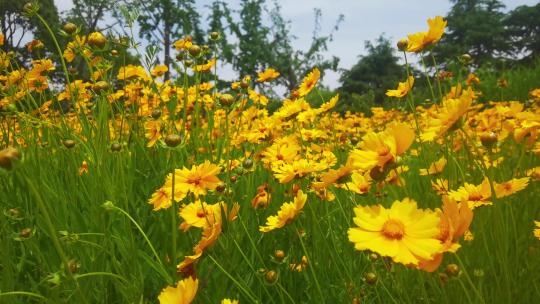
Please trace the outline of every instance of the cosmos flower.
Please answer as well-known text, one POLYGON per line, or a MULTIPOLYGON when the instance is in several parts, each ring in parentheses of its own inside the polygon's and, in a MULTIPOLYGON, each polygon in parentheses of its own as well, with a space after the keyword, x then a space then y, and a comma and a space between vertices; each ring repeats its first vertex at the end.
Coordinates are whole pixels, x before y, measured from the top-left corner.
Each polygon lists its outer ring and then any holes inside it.
POLYGON ((198 287, 198 279, 193 279, 192 277, 188 277, 180 281, 179 281, 175 287, 169 286, 163 289, 158 297, 159 303, 162 304, 187 304, 191 303, 194 299, 196 295, 198 287))
POLYGON ((401 201, 395 201, 389 210, 380 205, 372 206, 358 206, 354 208, 354 222, 358 227, 349 228, 348 233, 349 240, 354 243, 356 250, 370 250, 384 256, 392 258, 393 262, 417 266, 421 260, 429 260, 442 249, 442 244, 437 238, 439 231, 440 217, 434 211, 418 209, 416 201, 406 198, 401 201))
POLYGON ((386 96, 393 97, 401 98, 406 96, 412 88, 414 84, 414 77, 410 76, 409 76, 405 82, 399 82, 398 87, 397 89, 393 90, 387 90, 386 95, 386 96))
POLYGON ((278 229, 283 227, 294 220, 302 210, 305 204, 307 199, 307 195, 302 192, 304 191, 299 190, 296 195, 293 202, 284 203, 278 212, 276 216, 269 216, 267 219, 266 226, 260 226, 259 230, 264 233, 269 232, 273 230, 278 229))
POLYGON ((420 32, 413 34, 408 35, 408 43, 406 51, 411 52, 419 52, 432 45, 437 43, 441 38, 444 33, 445 28, 447 23, 441 16, 436 16, 435 18, 426 20, 430 29, 426 32, 420 32))

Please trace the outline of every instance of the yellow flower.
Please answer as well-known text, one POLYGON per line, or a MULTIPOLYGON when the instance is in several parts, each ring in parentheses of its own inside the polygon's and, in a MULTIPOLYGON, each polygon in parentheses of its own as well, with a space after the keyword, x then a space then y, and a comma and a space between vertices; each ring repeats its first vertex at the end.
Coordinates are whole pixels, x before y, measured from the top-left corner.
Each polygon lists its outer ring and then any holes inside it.
POLYGON ((421 141, 431 141, 438 137, 443 136, 448 131, 458 126, 459 121, 464 114, 468 112, 471 106, 473 98, 472 96, 463 94, 457 99, 452 99, 454 98, 444 100, 441 108, 439 108, 437 112, 432 115, 435 117, 427 116, 427 126, 423 133, 420 135, 421 141))
POLYGON ((463 203, 467 203, 470 208, 473 209, 480 206, 489 205, 494 204, 490 201, 491 197, 491 190, 489 181, 486 177, 480 185, 474 185, 466 183, 461 187, 457 190, 448 192, 449 197, 459 202, 463 203))
POLYGON ((411 52, 419 52, 427 47, 436 43, 440 40, 443 34, 447 23, 441 16, 437 16, 433 19, 428 19, 427 22, 429 26, 428 32, 419 32, 414 34, 408 35, 408 45, 406 51, 411 52))
POLYGON ((394 97, 401 98, 407 95, 410 90, 412 89, 414 82, 414 77, 410 76, 409 76, 405 82, 399 82, 398 87, 396 90, 387 90, 386 95, 390 97, 394 97))
POLYGON ((159 77, 163 75, 168 71, 168 67, 164 65, 158 65, 154 67, 155 68, 151 70, 151 74, 156 77, 159 77))
POLYGON ((211 71, 209 70, 216 65, 216 58, 211 58, 213 59, 210 59, 204 64, 194 66, 193 69, 195 71, 203 73, 211 71))
POLYGON ((279 72, 272 68, 269 68, 262 72, 260 72, 258 73, 258 77, 257 82, 263 82, 277 78, 280 74, 279 72))
POLYGON ((188 50, 192 45, 192 36, 186 36, 185 38, 175 41, 173 44, 176 50, 180 51, 181 50, 188 50))
POLYGON ((212 164, 207 160, 202 164, 193 166, 191 169, 184 168, 175 170, 175 188, 180 189, 185 193, 192 192, 197 197, 200 195, 205 195, 208 190, 214 190, 221 182, 217 175, 221 170, 219 166, 212 164))
POLYGON ((369 133, 363 137, 362 143, 358 146, 361 148, 352 150, 349 156, 350 157, 354 167, 364 170, 369 170, 376 167, 382 172, 386 164, 392 164, 397 161, 397 157, 403 154, 410 146, 413 142, 415 137, 414 131, 407 125, 403 123, 394 123, 387 127, 386 131, 377 133, 373 132, 369 133))
POLYGON ((302 97, 307 95, 314 88, 318 81, 320 77, 320 72, 318 68, 314 68, 303 80, 298 90, 299 97, 302 97))
POLYGON ((511 195, 526 188, 528 184, 530 178, 529 177, 526 177, 522 178, 515 178, 508 181, 499 184, 494 182, 494 186, 496 197, 499 198, 511 195))
POLYGON ((239 301, 238 300, 234 300, 233 298, 233 300, 226 298, 227 299, 223 299, 221 302, 221 304, 239 304, 239 301))
POLYGON ((5 37, 4 35, 0 33, 0 45, 1 47, 4 43, 5 37))
POLYGON ((187 231, 191 227, 196 227, 205 229, 208 228, 217 222, 220 223, 221 221, 221 210, 224 202, 220 202, 215 204, 208 204, 197 199, 195 202, 185 205, 182 208, 179 212, 180 217, 184 220, 180 227, 182 230, 187 231))
POLYGON ((117 76, 118 80, 125 80, 135 78, 139 78, 143 80, 147 80, 150 78, 149 77, 145 69, 141 66, 135 66, 130 64, 130 65, 120 67, 119 71, 117 76))
POLYGON ((421 259, 427 260, 432 258, 443 247, 438 239, 440 219, 437 213, 430 210, 417 209, 416 201, 406 198, 401 201, 395 201, 389 210, 380 205, 374 206, 359 206, 354 208, 354 223, 359 227, 349 228, 348 233, 349 240, 354 243, 357 250, 371 250, 383 256, 391 257, 394 262, 409 265, 418 265, 421 259))
POLYGON ((291 222, 296 218, 303 208, 305 204, 307 199, 307 195, 302 192, 302 190, 298 190, 293 202, 285 203, 282 205, 276 216, 269 216, 267 219, 266 226, 260 226, 259 230, 264 233, 283 227, 287 224, 291 222))
POLYGON ((368 174, 367 176, 363 175, 358 172, 354 172, 351 176, 351 181, 344 184, 337 186, 340 188, 359 194, 365 194, 370 191, 371 183, 371 179, 368 174))
POLYGON ((88 169, 88 163, 84 160, 82 163, 81 167, 79 168, 78 175, 81 176, 83 174, 87 174, 89 172, 88 169))
POLYGON ((448 180, 444 179, 436 179, 435 181, 431 181, 432 188, 440 195, 446 195, 448 192, 449 188, 448 184, 448 180))
POLYGON ((457 240, 462 236, 463 236, 468 229, 473 219, 473 213, 466 203, 460 206, 453 200, 446 196, 443 196, 443 210, 441 214, 440 231, 438 238, 442 243, 443 247, 440 252, 436 254, 431 260, 423 260, 420 264, 420 268, 426 271, 432 272, 436 270, 442 262, 443 254, 445 252, 455 252, 461 247, 457 240))
POLYGON ((145 128, 146 132, 145 135, 148 140, 147 147, 153 147, 158 140, 162 137, 161 132, 161 121, 157 120, 150 120, 145 123, 145 128))
POLYGON ((443 156, 438 160, 430 165, 428 169, 421 169, 419 170, 419 174, 423 176, 428 175, 433 175, 442 172, 445 167, 447 163, 447 159, 443 156))
POLYGON ((535 237, 539 239, 540 241, 540 221, 536 221, 534 222, 537 228, 534 231, 534 233, 535 237))
POLYGON ((263 184, 257 188, 257 192, 256 196, 252 199, 251 203, 253 208, 265 208, 270 204, 271 200, 271 194, 267 191, 268 189, 268 184, 263 184))
POLYGON ((158 297, 159 303, 162 304, 188 304, 192 302, 197 292, 198 286, 198 279, 193 279, 192 277, 188 277, 178 282, 176 287, 169 286, 163 289, 158 297))

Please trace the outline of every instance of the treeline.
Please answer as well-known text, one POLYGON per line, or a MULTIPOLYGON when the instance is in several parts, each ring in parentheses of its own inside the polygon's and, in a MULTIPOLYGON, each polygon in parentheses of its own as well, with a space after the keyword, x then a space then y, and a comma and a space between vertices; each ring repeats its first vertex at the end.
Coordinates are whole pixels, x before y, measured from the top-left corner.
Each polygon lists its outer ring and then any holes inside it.
MULTIPOLYGON (((72 0, 72 8, 60 13, 53 0, 38 0, 40 13, 56 34, 62 49, 72 40, 72 36, 63 33, 62 28, 67 22, 75 24, 80 37, 86 37, 95 30, 106 34, 117 52, 121 55, 113 65, 113 70, 128 63, 163 64, 169 68, 163 78, 168 79, 177 58, 173 43, 189 34, 195 43, 204 46, 211 45, 219 57, 219 61, 228 63, 239 76, 252 75, 267 68, 274 68, 282 74, 274 84, 287 94, 296 88, 304 75, 315 67, 319 68, 323 76, 325 71, 338 71, 338 56, 324 56, 334 32, 338 30, 343 16, 336 17, 335 26, 322 33, 320 23, 322 11, 314 10, 314 28, 311 44, 307 50, 297 50, 293 47, 294 35, 291 31, 290 22, 283 17, 278 0, 241 0, 236 8, 231 7, 227 1, 216 0, 203 7, 206 18, 202 14, 202 5, 195 0, 72 0), (149 47, 141 53, 133 53, 133 46, 140 46, 132 38, 143 39, 149 47), (220 39, 210 42, 211 32, 219 33, 220 39), (131 37, 135 27, 138 37, 131 37)), ((422 54, 428 72, 433 74, 437 71, 456 71, 459 67, 458 57, 468 53, 472 58, 471 68, 477 69, 481 67, 495 73, 520 65, 530 66, 536 62, 540 48, 540 3, 533 6, 521 6, 505 13, 503 2, 496 0, 451 0, 453 6, 445 17, 448 23, 444 36, 434 49, 422 54)), ((386 37, 382 36, 374 42, 366 42, 366 54, 352 67, 341 71, 339 91, 342 97, 338 108, 342 110, 363 111, 374 105, 380 105, 389 101, 383 93, 405 78, 405 67, 396 47, 386 37)), ((46 29, 36 18, 25 18, 23 6, 28 2, 19 0, 3 0, 0 7, 1 31, 5 38, 2 48, 6 51, 12 51, 22 64, 28 64, 31 59, 47 56, 58 62, 54 43, 46 29)), ((70 70, 83 79, 90 79, 83 60, 78 58, 70 64, 70 70)), ((277 96, 273 87, 258 87, 271 96, 277 96)), ((416 86, 424 86, 420 78, 416 86)), ((415 69, 424 70, 417 63, 415 69)), ((220 81, 221 87, 228 84, 220 81)))

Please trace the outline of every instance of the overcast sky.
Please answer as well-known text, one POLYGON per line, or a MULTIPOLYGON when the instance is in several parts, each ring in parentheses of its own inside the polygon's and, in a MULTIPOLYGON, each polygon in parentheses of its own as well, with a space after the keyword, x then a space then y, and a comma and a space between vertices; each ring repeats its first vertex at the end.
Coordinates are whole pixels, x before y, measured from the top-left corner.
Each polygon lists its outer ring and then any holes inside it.
MULTIPOLYGON (((426 20, 438 15, 445 16, 452 6, 448 0, 288 0, 280 1, 283 16, 291 22, 291 31, 298 39, 294 41, 294 45, 297 49, 306 50, 310 44, 314 26, 314 8, 320 8, 323 12, 321 31, 323 35, 330 32, 340 14, 344 14, 344 20, 341 24, 339 29, 334 35, 334 40, 329 44, 328 57, 334 55, 340 58, 339 68, 348 69, 358 61, 358 56, 364 53, 364 42, 368 40, 373 41, 383 33, 394 42, 410 33, 427 30, 426 20)), ((529 0, 508 0, 502 1, 506 6, 506 10, 510 10, 520 5, 535 5, 539 1, 529 0)), ((339 73, 329 72, 322 83, 332 88, 338 87, 339 73)), ((64 11, 72 7, 72 0, 54 0, 60 12, 64 11)), ((196 0, 204 19, 209 12, 205 7, 213 0, 196 0)), ((230 70, 225 69, 225 78, 231 79, 235 77, 230 70)), ((239 0, 226 1, 233 8, 237 8, 239 0)))

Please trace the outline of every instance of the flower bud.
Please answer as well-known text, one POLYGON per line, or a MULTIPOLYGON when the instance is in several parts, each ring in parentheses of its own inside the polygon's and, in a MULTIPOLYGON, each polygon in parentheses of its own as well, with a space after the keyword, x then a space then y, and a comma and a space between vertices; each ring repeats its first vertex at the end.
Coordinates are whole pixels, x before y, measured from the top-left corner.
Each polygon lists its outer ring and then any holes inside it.
POLYGON ((19 236, 22 238, 27 238, 31 236, 33 232, 34 231, 30 228, 25 228, 20 231, 19 236))
POLYGON ((202 50, 200 46, 194 44, 189 48, 188 52, 189 50, 190 55, 194 57, 198 57, 200 54, 202 50))
POLYGON ((170 134, 165 137, 165 143, 166 143, 168 147, 174 147, 178 146, 181 142, 182 139, 180 135, 176 134, 170 134))
POLYGON ((274 253, 274 257, 277 261, 282 262, 285 256, 285 252, 282 250, 276 250, 274 253))
POLYGON ((266 282, 272 284, 276 282, 278 278, 278 275, 276 271, 271 270, 271 271, 266 272, 265 277, 266 282))
POLYGON ((117 152, 121 150, 122 148, 122 146, 118 143, 114 143, 112 144, 111 145, 111 149, 113 152, 117 152))
POLYGON ((231 106, 234 102, 234 97, 232 95, 228 94, 222 94, 220 98, 220 103, 221 105, 226 107, 231 106))
POLYGON ((69 149, 73 148, 76 144, 75 140, 67 139, 63 141, 63 145, 67 148, 69 149))
POLYGON ((160 109, 156 109, 152 111, 151 116, 152 118, 157 119, 162 115, 162 111, 160 109))
POLYGON ((77 29, 77 27, 74 23, 70 22, 68 22, 63 25, 63 29, 66 33, 71 34, 75 33, 77 29))
POLYGON ((253 160, 249 158, 246 158, 243 162, 243 166, 245 169, 249 169, 253 167, 253 160))
POLYGON ((486 132, 488 133, 484 133, 480 136, 480 140, 483 146, 488 147, 492 146, 494 144, 498 141, 498 137, 496 133, 494 132, 486 132))
POLYGON ((406 51, 406 50, 408 46, 408 40, 406 39, 400 39, 397 44, 397 48, 401 51, 406 51))
POLYGON ((107 40, 105 36, 102 33, 98 32, 95 32, 91 33, 88 39, 88 44, 93 47, 99 48, 103 48, 107 42, 107 40))
POLYGON ((459 271, 459 266, 455 264, 448 264, 446 267, 445 271, 448 276, 453 277, 457 276, 458 275, 460 270, 459 271))
POLYGON ((219 39, 220 39, 220 33, 218 32, 211 32, 210 35, 210 39, 214 41, 215 41, 219 39))
POLYGON ((369 272, 364 275, 364 277, 365 281, 369 284, 372 285, 376 284, 377 280, 378 279, 376 274, 372 272, 369 272))

